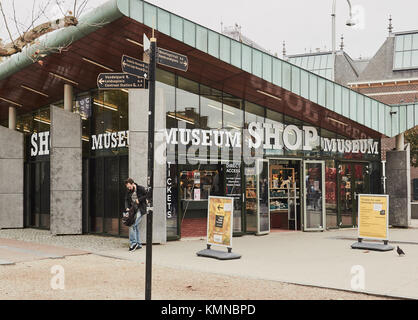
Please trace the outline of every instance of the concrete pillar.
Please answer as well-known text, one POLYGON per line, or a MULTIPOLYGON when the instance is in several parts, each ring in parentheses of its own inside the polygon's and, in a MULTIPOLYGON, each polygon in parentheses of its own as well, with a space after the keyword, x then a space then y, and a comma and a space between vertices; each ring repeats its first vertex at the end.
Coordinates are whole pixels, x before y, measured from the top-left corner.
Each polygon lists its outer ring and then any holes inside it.
POLYGON ((9 106, 9 129, 15 130, 16 128, 16 107, 12 106, 9 106))
POLYGON ((395 150, 386 152, 386 171, 387 181, 386 185, 387 193, 389 196, 389 224, 398 227, 408 227, 411 222, 411 195, 410 188, 411 190, 410 177, 410 150, 408 146, 407 150, 400 151, 395 150))
POLYGON ((23 133, 0 126, 0 228, 23 228, 24 224, 24 141, 24 137, 23 133))
MULTIPOLYGON (((147 169, 148 147, 148 112, 149 90, 137 89, 135 90, 129 90, 129 174, 139 185, 147 186, 147 169)), ((164 156, 165 148, 165 106, 163 90, 157 88, 156 93, 155 128, 155 142, 154 183, 154 205, 153 228, 153 243, 165 243, 167 238, 166 231, 166 163, 164 156)), ((140 225, 141 242, 146 243, 146 215, 140 225)))
POLYGON ((64 84, 64 110, 71 112, 74 110, 72 110, 73 98, 73 88, 72 86, 68 84, 64 84))
POLYGON ((404 151, 405 146, 404 137, 404 133, 402 133, 396 136, 396 150, 400 151, 404 151))
POLYGON ((51 105, 50 154, 50 199, 51 203, 50 208, 51 221, 50 226, 51 233, 55 235, 67 235, 82 234, 82 166, 81 119, 79 114, 71 113, 51 105))

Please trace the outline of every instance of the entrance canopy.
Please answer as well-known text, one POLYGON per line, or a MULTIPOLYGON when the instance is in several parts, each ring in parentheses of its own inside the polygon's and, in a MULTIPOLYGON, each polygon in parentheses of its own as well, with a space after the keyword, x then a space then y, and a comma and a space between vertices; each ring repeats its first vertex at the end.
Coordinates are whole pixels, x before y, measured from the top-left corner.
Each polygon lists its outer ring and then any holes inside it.
POLYGON ((8 106, 16 106, 19 115, 62 99, 64 82, 73 85, 77 93, 96 87, 97 74, 104 72, 121 72, 121 58, 123 54, 142 59, 143 51, 142 44, 143 32, 150 38, 155 23, 157 46, 187 55, 189 60, 188 72, 176 71, 180 75, 296 118, 354 139, 392 137, 418 124, 418 105, 388 106, 278 58, 234 40, 146 2, 138 0, 111 0, 81 18, 78 26, 66 28, 49 35, 40 44, 30 47, 0 64, 0 120, 7 118, 8 106), (39 49, 47 54, 40 64, 30 58, 39 49))

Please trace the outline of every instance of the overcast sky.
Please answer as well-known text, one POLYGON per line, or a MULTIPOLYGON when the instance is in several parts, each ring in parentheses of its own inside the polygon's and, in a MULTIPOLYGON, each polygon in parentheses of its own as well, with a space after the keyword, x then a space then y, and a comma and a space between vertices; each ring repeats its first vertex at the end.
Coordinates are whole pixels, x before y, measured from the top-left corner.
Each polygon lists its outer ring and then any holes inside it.
MULTIPOLYGON (((224 26, 231 26, 237 23, 242 27, 242 33, 272 53, 277 52, 281 58, 282 52, 282 42, 286 42, 287 55, 314 51, 318 48, 330 50, 332 44, 331 13, 333 0, 213 0, 209 1, 197 0, 149 0, 147 1, 216 31, 220 31, 222 21, 224 26)), ((349 16, 349 8, 346 0, 337 0, 337 49, 339 46, 341 34, 344 34, 345 49, 352 58, 367 57, 372 57, 383 43, 388 34, 388 20, 390 13, 393 18, 394 32, 418 29, 418 0, 350 0, 360 24, 355 28, 346 27, 345 23, 349 16)), ((28 16, 32 1, 24 0, 16 0, 19 17, 28 16)), ((89 0, 88 8, 93 8, 107 1, 101 0, 89 0)), ((0 25, 0 36, 8 43, 8 37, 1 22, 0 25)), ((9 10, 11 0, 2 0, 3 5, 9 10)), ((60 14, 54 9, 55 16, 60 14)))

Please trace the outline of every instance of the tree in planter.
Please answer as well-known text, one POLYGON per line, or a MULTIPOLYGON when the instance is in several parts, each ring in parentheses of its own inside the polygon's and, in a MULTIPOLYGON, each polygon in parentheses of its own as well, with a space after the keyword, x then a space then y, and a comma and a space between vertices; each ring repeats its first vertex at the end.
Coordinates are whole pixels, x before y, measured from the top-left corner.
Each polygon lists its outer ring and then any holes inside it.
POLYGON ((411 165, 415 167, 418 167, 418 126, 415 127, 405 132, 404 137, 405 135, 405 139, 410 145, 410 149, 411 165))
MULTIPOLYGON (((0 0, 0 10, 2 23, 1 28, 7 31, 10 41, 11 42, 5 43, 0 38, 0 57, 8 57, 22 51, 25 47, 39 43, 38 39, 43 36, 54 31, 71 26, 77 26, 79 17, 86 7, 88 0, 77 1, 59 0, 51 1, 53 0, 41 1, 34 0, 32 4, 32 10, 30 19, 26 24, 21 22, 17 17, 16 10, 15 1, 13 0, 7 2, 11 8, 8 12, 5 8, 6 0, 0 0), (54 9, 58 9, 62 16, 57 19, 50 19, 48 16, 54 9)), ((67 48, 72 43, 68 43, 58 48, 38 48, 30 57, 34 62, 45 56, 44 52, 51 51, 61 52, 67 48)))

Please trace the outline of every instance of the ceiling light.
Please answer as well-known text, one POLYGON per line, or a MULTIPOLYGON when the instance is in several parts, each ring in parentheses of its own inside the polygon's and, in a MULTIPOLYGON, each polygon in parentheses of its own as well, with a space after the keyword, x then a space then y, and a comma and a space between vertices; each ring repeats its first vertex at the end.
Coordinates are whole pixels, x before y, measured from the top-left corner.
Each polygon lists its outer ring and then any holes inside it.
POLYGON ((110 68, 99 63, 84 57, 81 59, 87 62, 100 67, 111 72, 115 71, 114 70, 110 68))
POLYGON ((64 77, 52 72, 49 72, 49 74, 57 78, 73 84, 76 86, 80 85, 76 82, 64 77))
POLYGON ((21 107, 23 107, 23 105, 7 99, 5 98, 0 97, 0 100, 2 100, 11 104, 21 107))
POLYGON ((181 118, 181 117, 170 114, 167 114, 168 117, 178 120, 183 121, 190 124, 194 125, 195 123, 192 121, 181 118))
POLYGON ((50 125, 51 121, 48 119, 42 118, 38 116, 37 115, 34 119, 35 121, 49 125, 50 125))
POLYGON ((138 46, 143 47, 143 44, 140 43, 136 41, 129 38, 125 38, 127 41, 138 46))
POLYGON ((94 99, 94 104, 113 111, 118 111, 118 107, 114 105, 108 104, 102 103, 104 102, 99 102, 98 100, 94 99))
POLYGON ((21 85, 21 87, 25 89, 33 92, 48 98, 49 97, 48 95, 44 93, 31 88, 25 85, 21 85))
POLYGON ((328 117, 329 120, 335 122, 344 126, 348 126, 349 125, 345 123, 335 119, 331 117, 328 117))
POLYGON ((257 90, 257 92, 269 97, 277 100, 281 101, 282 99, 276 96, 270 94, 266 92, 259 90, 257 90))

